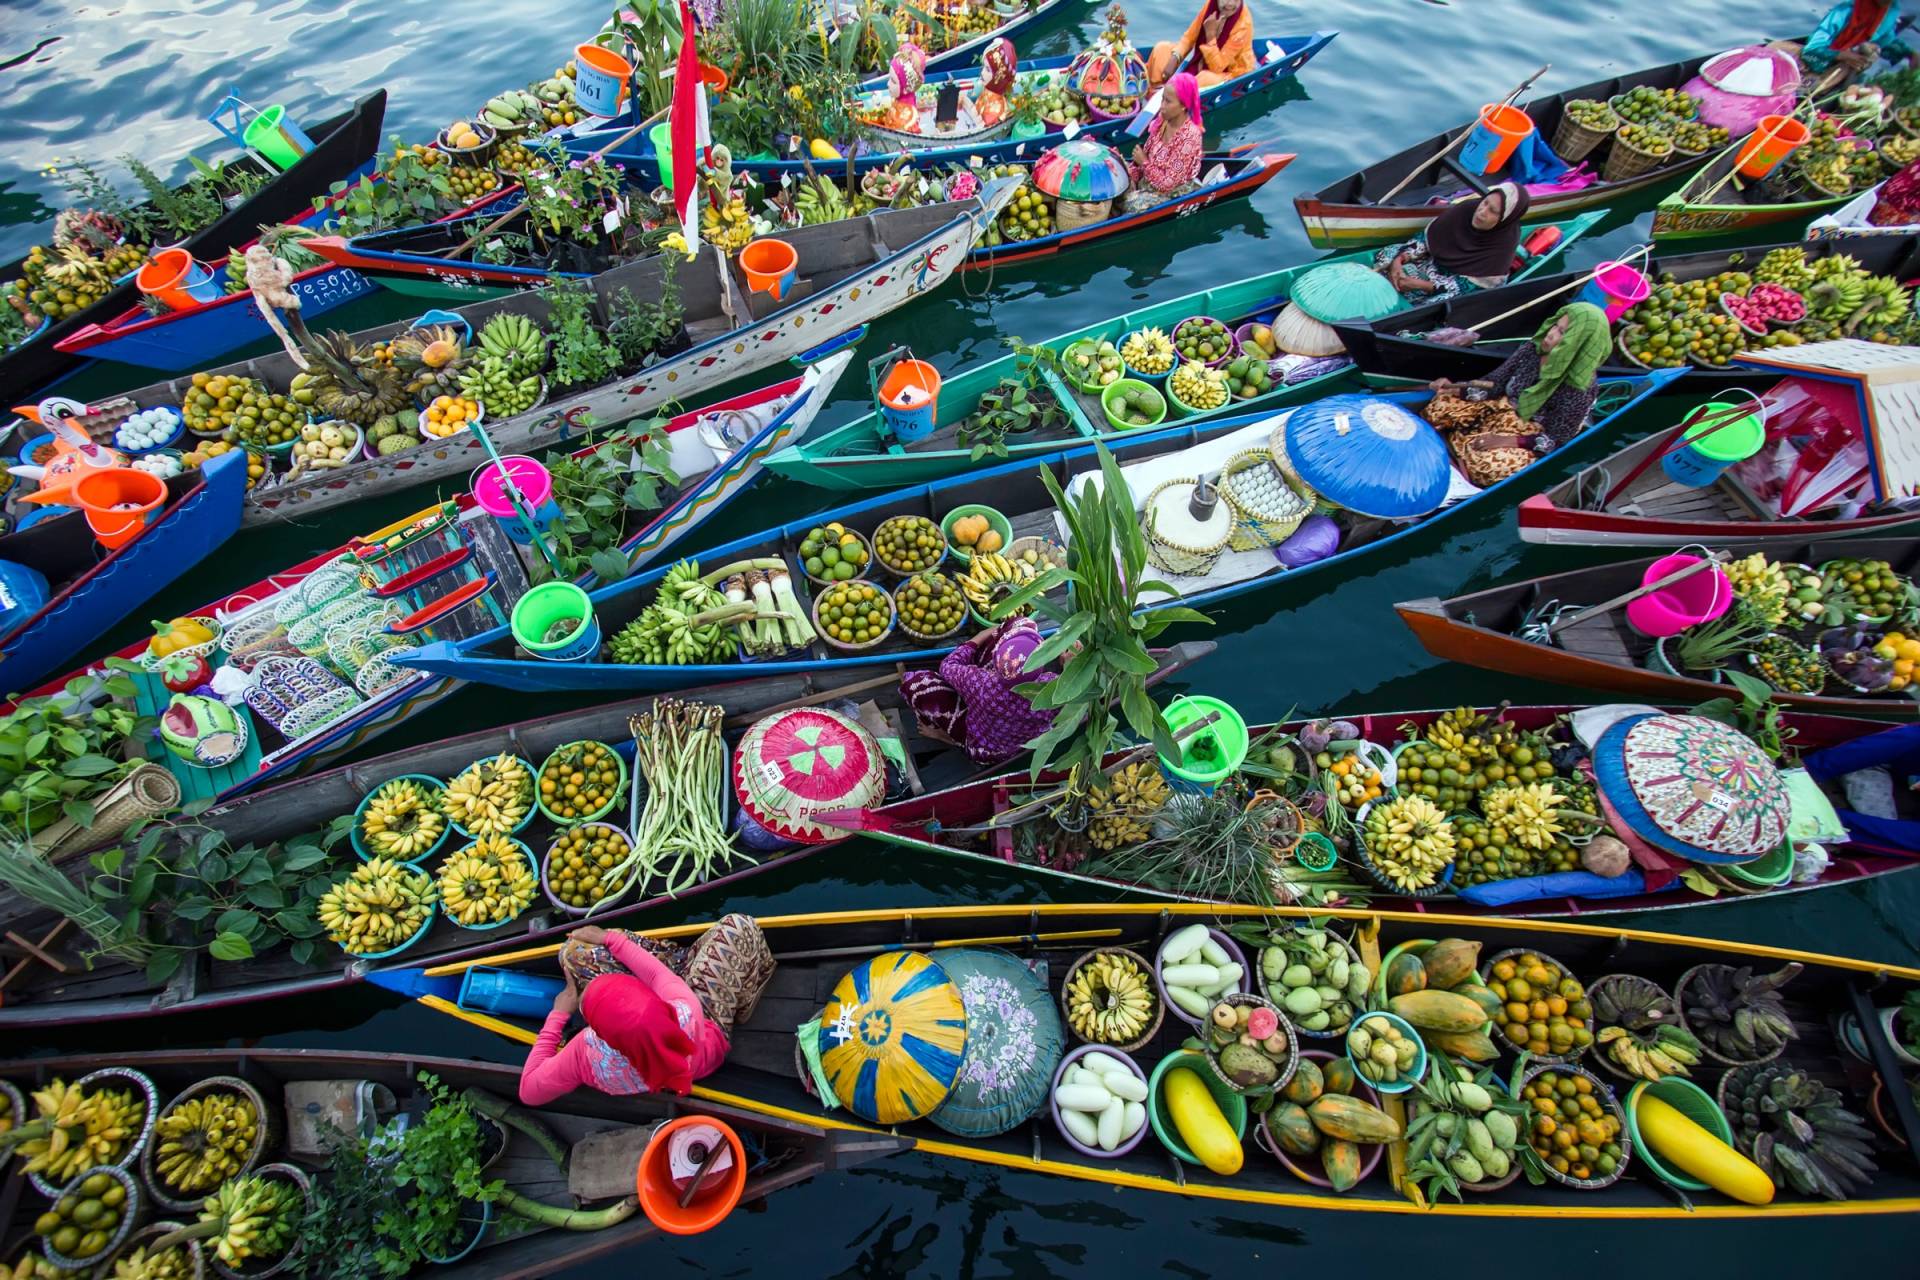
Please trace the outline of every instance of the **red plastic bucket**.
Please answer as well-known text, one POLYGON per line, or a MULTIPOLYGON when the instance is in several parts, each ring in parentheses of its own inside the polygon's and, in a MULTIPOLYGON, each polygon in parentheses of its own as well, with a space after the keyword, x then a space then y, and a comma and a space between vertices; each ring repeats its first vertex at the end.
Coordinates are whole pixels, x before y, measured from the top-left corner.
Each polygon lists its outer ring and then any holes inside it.
POLYGON ((88 524, 101 544, 109 548, 119 548, 137 537, 164 503, 167 493, 166 483, 152 473, 131 468, 107 468, 88 472, 75 482, 72 490, 74 501, 85 514, 88 524))
POLYGON ((663 1231, 680 1236, 702 1233, 724 1220, 738 1202, 745 1187, 747 1162, 743 1144, 731 1127, 713 1117, 686 1114, 659 1126, 642 1156, 636 1171, 636 1191, 642 1208, 652 1222, 663 1231), (672 1134, 693 1127, 712 1130, 731 1147, 732 1163, 723 1173, 708 1175, 688 1205, 680 1205, 687 1183, 673 1178, 670 1156, 672 1134))
MULTIPOLYGON (((1690 627, 1716 619, 1727 611, 1733 600, 1732 586, 1721 568, 1711 567, 1696 572, 1668 586, 1630 600, 1626 607, 1628 622, 1643 635, 1660 638, 1676 635, 1690 627)), ((1677 552, 1654 561, 1643 574, 1642 585, 1656 582, 1700 562, 1700 557, 1677 552)))
POLYGON ((619 54, 599 45, 588 43, 577 46, 575 53, 576 68, 575 95, 577 105, 589 114, 610 118, 618 114, 621 101, 626 94, 632 65, 619 54))
POLYGON ((1737 155, 1736 166, 1741 176, 1754 179, 1765 178, 1782 161, 1810 137, 1810 130, 1806 124, 1790 116, 1768 115, 1762 118, 1737 155))
POLYGON ((1535 124, 1523 109, 1505 104, 1489 104, 1481 109, 1478 120, 1461 153, 1462 167, 1482 175, 1491 174, 1502 168, 1520 143, 1535 131, 1535 124))

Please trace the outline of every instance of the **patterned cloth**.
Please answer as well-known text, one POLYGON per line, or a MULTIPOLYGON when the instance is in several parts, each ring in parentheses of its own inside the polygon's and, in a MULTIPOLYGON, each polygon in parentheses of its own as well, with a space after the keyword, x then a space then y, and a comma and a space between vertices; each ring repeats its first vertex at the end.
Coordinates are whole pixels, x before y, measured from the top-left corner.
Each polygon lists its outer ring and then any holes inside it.
MULTIPOLYGON (((1586 427, 1589 414, 1598 395, 1597 381, 1584 388, 1564 383, 1554 389, 1530 424, 1540 432, 1533 445, 1537 452, 1545 453, 1573 439, 1586 427)), ((1524 391, 1542 381, 1542 361, 1537 347, 1532 341, 1523 344, 1488 377, 1500 394, 1516 400, 1524 391)))
POLYGON ((1163 132, 1161 119, 1156 116, 1149 126, 1146 138, 1134 152, 1128 170, 1132 182, 1166 193, 1194 182, 1200 173, 1204 151, 1204 132, 1202 126, 1191 118, 1167 136, 1163 132))
POLYGON ((1052 725, 1053 713, 1036 711, 1015 686, 1030 682, 1044 683, 1056 678, 1055 673, 1023 674, 1022 667, 1041 642, 1040 630, 1031 618, 1012 618, 962 645, 944 659, 936 672, 912 671, 902 676, 901 691, 922 726, 963 745, 971 759, 980 764, 993 764, 1013 756, 1052 725))

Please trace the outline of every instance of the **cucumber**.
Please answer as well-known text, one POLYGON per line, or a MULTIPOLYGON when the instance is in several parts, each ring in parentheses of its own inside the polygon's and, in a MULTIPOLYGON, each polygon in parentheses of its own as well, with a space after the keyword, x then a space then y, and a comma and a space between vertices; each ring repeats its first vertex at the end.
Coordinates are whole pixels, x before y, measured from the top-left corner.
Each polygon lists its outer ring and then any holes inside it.
POLYGON ((1162 982, 1170 986, 1183 986, 1199 992, 1204 991, 1218 984, 1220 980, 1220 971, 1212 965, 1188 963, 1163 968, 1161 975, 1162 982))
POLYGON ((1122 1136, 1122 1129, 1125 1112, 1125 1101, 1114 1097, 1109 1106, 1099 1116, 1097 1122, 1097 1143, 1103 1150, 1112 1151, 1118 1146, 1122 1136))
POLYGON ((1077 1060, 1076 1066, 1100 1076, 1115 1074, 1131 1077, 1135 1074, 1124 1062, 1108 1054, 1101 1052, 1091 1052, 1077 1060))
POLYGON ((1144 1103, 1148 1093, 1147 1083, 1131 1073, 1115 1073, 1105 1078, 1104 1085, 1111 1094, 1124 1101, 1144 1103))
POLYGON ((1143 1103, 1129 1100, 1125 1105, 1122 1127, 1122 1140, 1130 1139, 1141 1130, 1147 1120, 1146 1109, 1143 1103))
POLYGON ((1218 968, 1215 982, 1209 990, 1216 995, 1238 990, 1244 973, 1243 967, 1234 963, 1229 963, 1218 968))
POLYGON ((1062 1083, 1069 1085, 1091 1085, 1103 1087, 1101 1075, 1077 1065, 1068 1071, 1063 1079, 1062 1083))
POLYGON ((1223 966, 1232 962, 1232 957, 1209 933, 1202 941, 1200 949, 1201 955, 1205 962, 1218 966, 1223 966))
POLYGON ((1166 995, 1178 1007, 1193 1017, 1205 1019, 1211 1011, 1211 1004, 1206 998, 1190 988, 1174 984, 1166 984, 1166 995))
POLYGON ((1068 1110, 1096 1114, 1104 1111, 1115 1098, 1104 1086, 1078 1084, 1062 1085, 1055 1091, 1055 1100, 1063 1110, 1068 1110))
POLYGON ((1209 927, 1203 923, 1196 923, 1171 934, 1161 948, 1160 956, 1163 966, 1181 964, 1201 950, 1202 943, 1209 938, 1209 927))
POLYGON ((1097 1123, 1092 1116, 1076 1111, 1062 1108, 1058 1114, 1062 1125, 1072 1137, 1086 1147, 1093 1148, 1098 1146, 1097 1123))

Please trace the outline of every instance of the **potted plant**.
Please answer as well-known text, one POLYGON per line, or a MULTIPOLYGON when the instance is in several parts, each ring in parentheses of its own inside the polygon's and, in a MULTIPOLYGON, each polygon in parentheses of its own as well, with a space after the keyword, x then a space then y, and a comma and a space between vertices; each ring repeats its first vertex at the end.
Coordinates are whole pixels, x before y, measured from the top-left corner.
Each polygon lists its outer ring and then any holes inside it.
POLYGON ((1011 137, 1016 140, 1030 139, 1046 132, 1049 127, 1043 117, 1040 97, 1024 85, 1023 81, 1022 87, 1012 94, 1009 100, 1010 116, 1012 120, 1011 137))
POLYGON ((1658 639, 1648 660, 1651 667, 1677 675, 1694 673, 1718 683, 1724 681, 1723 668, 1741 659, 1767 632, 1765 624, 1753 617, 1744 605, 1737 603, 1718 619, 1689 628, 1677 636, 1658 639))

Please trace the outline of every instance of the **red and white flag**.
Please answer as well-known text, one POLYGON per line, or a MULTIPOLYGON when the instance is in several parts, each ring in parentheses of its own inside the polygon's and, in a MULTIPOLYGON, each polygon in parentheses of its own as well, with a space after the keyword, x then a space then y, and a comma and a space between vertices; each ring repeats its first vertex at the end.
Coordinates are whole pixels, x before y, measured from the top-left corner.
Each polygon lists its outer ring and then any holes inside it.
POLYGON ((669 117, 669 130, 672 146, 672 182, 674 203, 682 225, 682 233, 690 252, 699 245, 699 209, 697 176, 700 159, 712 143, 705 89, 701 76, 695 41, 695 23, 687 0, 680 0, 679 8, 682 25, 682 41, 677 58, 669 117))

